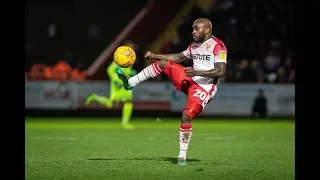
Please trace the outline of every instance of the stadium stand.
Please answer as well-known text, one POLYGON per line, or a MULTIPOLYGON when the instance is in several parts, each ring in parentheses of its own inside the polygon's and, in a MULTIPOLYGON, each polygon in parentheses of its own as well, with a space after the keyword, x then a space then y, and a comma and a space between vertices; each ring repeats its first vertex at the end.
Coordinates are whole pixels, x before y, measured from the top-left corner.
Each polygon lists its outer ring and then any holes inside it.
MULTIPOLYGON (((258 2, 249 0, 245 1, 224 0, 211 1, 211 5, 204 6, 199 3, 193 3, 193 8, 189 8, 189 13, 184 13, 179 24, 176 28, 174 37, 162 43, 156 52, 163 53, 181 52, 192 42, 191 29, 192 22, 199 17, 206 17, 212 20, 214 26, 213 34, 225 42, 228 49, 228 71, 223 81, 228 82, 271 83, 295 83, 295 75, 294 32, 289 30, 294 28, 294 6, 288 1, 273 1, 258 2)), ((85 71, 99 54, 112 40, 115 35, 123 28, 125 23, 119 25, 109 33, 109 29, 102 17, 94 22, 102 11, 91 14, 86 23, 89 28, 81 27, 78 18, 69 16, 68 20, 64 19, 71 12, 70 7, 58 7, 47 9, 49 13, 59 9, 60 14, 50 13, 45 17, 34 17, 32 11, 41 11, 35 7, 29 7, 26 11, 26 21, 39 21, 38 27, 26 27, 26 42, 25 55, 26 59, 25 78, 31 80, 84 80, 88 79, 85 71), (42 33, 47 39, 38 40, 32 39, 32 33, 42 33), (72 22, 71 18, 77 19, 74 24, 65 25, 65 22, 72 22), (86 35, 87 31, 91 31, 90 35, 86 35), (43 34, 47 29, 48 35, 43 34), (78 31, 75 35, 71 34, 78 31)), ((135 68, 139 71, 148 63, 142 58, 144 53, 152 43, 145 41, 138 41, 138 36, 134 36, 134 45, 138 55, 138 59, 135 68)), ((135 5, 134 10, 130 11, 131 17, 139 11, 145 4, 135 5)), ((81 5, 72 8, 72 12, 81 13, 81 5)), ((159 38, 166 29, 162 26, 158 26, 161 30, 157 29, 159 38)), ((167 77, 161 76, 153 81, 166 81, 167 77)), ((123 19, 127 24, 131 19, 123 19)), ((116 13, 109 9, 109 14, 116 13)), ((98 6, 91 3, 91 7, 98 6)), ((184 65, 192 65, 188 62, 184 65)))

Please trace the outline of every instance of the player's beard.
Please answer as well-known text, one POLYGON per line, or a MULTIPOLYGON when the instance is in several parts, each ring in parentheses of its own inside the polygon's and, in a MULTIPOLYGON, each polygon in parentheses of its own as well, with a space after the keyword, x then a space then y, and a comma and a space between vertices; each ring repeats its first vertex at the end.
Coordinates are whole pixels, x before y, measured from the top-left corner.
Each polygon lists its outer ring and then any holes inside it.
POLYGON ((196 44, 197 42, 198 44, 199 40, 197 36, 193 36, 193 39, 196 44))
POLYGON ((197 36, 193 36, 194 42, 197 43, 203 43, 205 38, 205 34, 204 34, 197 36))

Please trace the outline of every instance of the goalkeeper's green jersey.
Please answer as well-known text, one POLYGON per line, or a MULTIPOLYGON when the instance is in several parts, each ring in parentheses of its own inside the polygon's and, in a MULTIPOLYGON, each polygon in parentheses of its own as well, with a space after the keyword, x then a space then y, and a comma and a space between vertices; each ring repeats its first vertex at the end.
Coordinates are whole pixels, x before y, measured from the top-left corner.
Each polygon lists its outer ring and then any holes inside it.
MULTIPOLYGON (((107 73, 109 77, 111 86, 110 89, 111 94, 114 93, 115 93, 125 92, 128 91, 123 88, 123 84, 121 80, 119 78, 116 72, 116 68, 119 67, 114 63, 116 62, 112 62, 108 67, 107 69, 107 73)), ((124 72, 130 76, 132 76, 136 74, 136 71, 131 67, 127 67, 129 68, 121 68, 123 71, 124 72)))

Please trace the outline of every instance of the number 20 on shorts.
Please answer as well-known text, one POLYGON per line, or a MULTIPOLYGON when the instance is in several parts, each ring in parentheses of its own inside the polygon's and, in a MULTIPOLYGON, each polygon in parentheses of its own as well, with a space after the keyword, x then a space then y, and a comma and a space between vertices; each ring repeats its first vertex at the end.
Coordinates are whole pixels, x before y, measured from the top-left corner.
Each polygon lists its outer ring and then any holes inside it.
POLYGON ((203 107, 206 106, 206 105, 211 97, 210 95, 207 95, 207 93, 202 91, 198 89, 196 89, 196 93, 192 95, 194 96, 192 97, 196 97, 198 98, 202 101, 203 101, 202 105, 203 107))

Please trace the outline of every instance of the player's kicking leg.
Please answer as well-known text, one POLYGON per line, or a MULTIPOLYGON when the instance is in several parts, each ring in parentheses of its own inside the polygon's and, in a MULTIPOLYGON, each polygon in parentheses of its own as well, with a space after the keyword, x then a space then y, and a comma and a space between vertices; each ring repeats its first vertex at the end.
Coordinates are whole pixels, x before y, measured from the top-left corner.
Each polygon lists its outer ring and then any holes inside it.
POLYGON ((124 88, 127 90, 129 90, 133 89, 133 87, 129 85, 128 80, 130 78, 132 78, 130 76, 123 72, 121 68, 119 67, 116 68, 116 72, 118 75, 118 77, 122 80, 124 88))
MULTIPOLYGON (((172 80, 177 90, 180 90, 188 94, 189 85, 192 80, 190 77, 187 77, 184 71, 184 67, 178 64, 172 62, 172 61, 161 60, 152 64, 145 68, 139 73, 132 77, 126 75, 119 67, 116 71, 119 77, 123 82, 125 89, 129 90, 139 83, 147 79, 155 77, 163 72, 172 80)), ((198 115, 201 110, 201 105, 191 102, 186 107, 183 113, 181 120, 179 137, 180 141, 180 148, 177 165, 186 165, 186 156, 189 143, 191 138, 192 132, 192 128, 191 121, 194 117, 198 115)))
POLYGON ((145 68, 139 73, 136 75, 132 77, 131 77, 123 72, 118 66, 116 69, 116 73, 117 73, 119 78, 123 81, 123 85, 126 90, 130 90, 136 85, 141 82, 150 78, 153 78, 157 76, 162 73, 162 67, 163 69, 165 65, 162 64, 167 61, 162 60, 154 63, 145 68))
POLYGON ((145 68, 137 74, 135 76, 131 77, 123 72, 119 67, 116 68, 116 72, 118 76, 122 81, 125 89, 127 90, 131 90, 135 86, 141 82, 142 82, 150 78, 153 78, 163 73, 164 73, 171 79, 178 90, 184 89, 183 88, 183 87, 185 80, 189 81, 191 78, 186 76, 185 72, 184 71, 184 67, 171 61, 165 60, 160 60, 153 63, 145 68))

